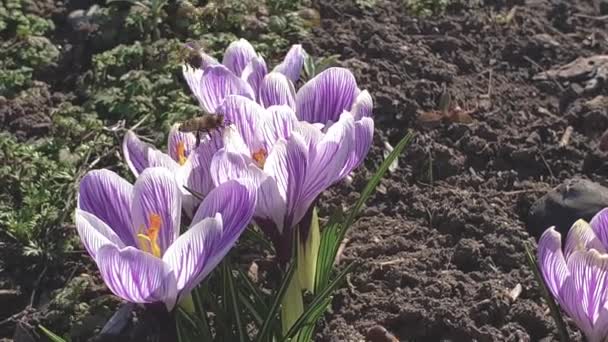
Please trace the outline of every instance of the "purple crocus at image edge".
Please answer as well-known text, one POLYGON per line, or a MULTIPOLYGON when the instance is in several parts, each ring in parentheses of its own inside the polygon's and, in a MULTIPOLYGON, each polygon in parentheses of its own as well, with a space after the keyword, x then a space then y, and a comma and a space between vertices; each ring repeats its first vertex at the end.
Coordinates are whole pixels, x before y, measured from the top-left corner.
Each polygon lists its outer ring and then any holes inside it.
POLYGON ((295 99, 293 107, 286 104, 275 105, 265 108, 251 99, 238 95, 229 95, 216 111, 233 123, 238 134, 214 155, 211 165, 213 182, 219 184, 227 180, 245 176, 256 181, 259 186, 259 194, 254 220, 274 242, 280 262, 289 260, 293 230, 302 220, 320 194, 331 185, 343 179, 362 163, 372 143, 374 126, 372 115, 372 99, 368 92, 359 90, 352 72, 343 68, 329 68, 302 86, 295 99))
POLYGON ((78 233, 86 249, 97 265, 103 279, 110 290, 119 297, 132 303, 164 303, 169 311, 214 269, 235 243, 253 216, 257 193, 247 180, 232 180, 219 185, 210 191, 197 210, 187 231, 180 236, 180 226, 182 197, 174 177, 168 169, 160 167, 152 167, 144 170, 133 185, 113 172, 105 169, 89 171, 81 181, 75 218, 78 233))
POLYGON ((561 235, 552 227, 545 231, 538 242, 538 263, 545 282, 551 293, 560 306, 581 330, 589 342, 608 341, 608 207, 595 215, 589 223, 583 220, 576 221, 568 232, 563 251, 561 235))

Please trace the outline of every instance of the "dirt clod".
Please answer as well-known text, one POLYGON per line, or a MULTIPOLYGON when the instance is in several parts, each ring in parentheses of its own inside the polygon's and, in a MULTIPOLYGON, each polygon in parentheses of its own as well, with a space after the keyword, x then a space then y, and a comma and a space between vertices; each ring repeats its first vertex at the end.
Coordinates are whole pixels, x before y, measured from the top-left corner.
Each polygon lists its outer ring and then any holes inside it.
POLYGON ((572 179, 565 182, 538 200, 531 208, 529 222, 527 227, 530 234, 538 238, 543 231, 549 227, 554 226, 565 237, 570 226, 578 219, 584 219, 588 221, 598 212, 602 209, 608 206, 608 188, 602 186, 596 183, 581 179, 572 179))

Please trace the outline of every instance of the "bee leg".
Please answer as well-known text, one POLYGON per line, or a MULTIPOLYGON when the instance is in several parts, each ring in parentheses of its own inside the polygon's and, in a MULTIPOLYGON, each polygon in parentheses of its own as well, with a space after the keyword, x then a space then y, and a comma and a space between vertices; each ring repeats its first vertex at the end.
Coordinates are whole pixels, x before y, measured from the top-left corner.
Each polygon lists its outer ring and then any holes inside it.
POLYGON ((200 132, 198 129, 196 132, 196 140, 195 147, 198 147, 200 143, 200 132))

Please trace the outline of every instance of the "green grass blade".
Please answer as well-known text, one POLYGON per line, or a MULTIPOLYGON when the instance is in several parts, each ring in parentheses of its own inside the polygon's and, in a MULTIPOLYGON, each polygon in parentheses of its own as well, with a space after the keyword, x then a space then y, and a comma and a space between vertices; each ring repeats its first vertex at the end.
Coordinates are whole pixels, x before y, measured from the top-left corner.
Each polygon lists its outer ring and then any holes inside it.
POLYGON ((255 244, 260 245, 266 250, 272 252, 274 251, 274 246, 270 242, 262 233, 257 230, 259 228, 253 229, 253 227, 248 227, 250 228, 246 229, 240 239, 240 241, 251 241, 255 244))
POLYGON ((59 336, 55 334, 43 326, 39 324, 38 328, 53 342, 67 342, 66 340, 59 336))
POLYGON ((230 303, 232 314, 234 318, 235 322, 236 328, 240 342, 244 342, 249 340, 244 327, 242 319, 240 310, 238 304, 238 299, 237 292, 234 285, 234 280, 232 272, 232 266, 228 258, 226 258, 223 263, 225 270, 226 283, 227 283, 229 295, 227 299, 230 303))
POLYGON ((262 326, 264 322, 264 318, 266 313, 260 313, 260 311, 242 291, 239 291, 238 294, 239 298, 239 302, 245 307, 255 322, 258 326, 262 326))
POLYGON ((334 212, 327 224, 323 229, 321 235, 321 240, 319 248, 319 253, 317 261, 317 266, 315 284, 315 292, 321 291, 328 281, 332 271, 335 258, 334 251, 338 249, 341 242, 342 241, 338 240, 340 227, 339 223, 343 218, 343 214, 340 208, 334 212))
POLYGON ((178 306, 175 312, 175 317, 178 328, 183 328, 180 322, 184 322, 189 325, 189 329, 182 331, 184 332, 183 336, 188 336, 188 340, 187 338, 186 341, 196 341, 204 338, 204 333, 203 328, 205 324, 198 316, 192 315, 182 308, 178 306))
POLYGON ((256 339, 257 342, 267 342, 267 336, 272 328, 274 331, 273 323, 276 323, 276 320, 280 304, 285 294, 289 284, 295 272, 295 261, 289 267, 279 289, 276 294, 267 315, 261 328, 256 339))
POLYGON ((192 295, 195 306, 196 312, 200 320, 201 324, 200 328, 203 338, 203 340, 210 341, 212 340, 212 334, 210 326, 203 301, 202 294, 199 292, 203 291, 202 286, 199 286, 192 291, 192 295))
POLYGON ((524 244, 526 255, 526 259, 529 265, 532 270, 535 277, 540 286, 542 295, 548 304, 550 309, 551 315, 557 327, 559 337, 561 342, 569 342, 569 336, 564 322, 558 307, 555 302, 547 287, 538 267, 535 256, 531 251, 532 249, 529 243, 525 242, 524 244))
POLYGON ((333 281, 324 288, 322 292, 318 293, 310 304, 303 313, 284 336, 282 341, 286 342, 307 325, 314 325, 316 322, 325 311, 330 302, 332 294, 337 288, 345 277, 352 269, 355 263, 351 263, 340 272, 333 281))
POLYGON ((264 300, 264 295, 260 292, 258 287, 254 285, 246 274, 241 270, 237 268, 238 275, 242 285, 240 287, 242 291, 246 291, 247 294, 253 297, 253 304, 257 307, 257 311, 265 317, 267 316, 268 308, 264 300))
POLYGON ((360 210, 364 204, 374 191, 388 169, 393 162, 411 142, 414 136, 413 132, 409 132, 394 148, 392 152, 385 159, 379 168, 369 181, 362 192, 360 197, 353 208, 351 209, 343 226, 342 237, 344 237, 346 231, 354 221, 360 210))

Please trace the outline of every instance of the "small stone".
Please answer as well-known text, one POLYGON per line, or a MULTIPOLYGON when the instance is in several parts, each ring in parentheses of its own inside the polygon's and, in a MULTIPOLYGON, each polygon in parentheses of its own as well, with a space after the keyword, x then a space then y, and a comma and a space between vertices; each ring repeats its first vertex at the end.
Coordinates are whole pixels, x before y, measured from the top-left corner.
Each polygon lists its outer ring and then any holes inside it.
POLYGON ((374 342, 398 342, 399 340, 384 327, 379 325, 376 325, 369 329, 366 335, 367 341, 374 342))
POLYGON ((608 188, 596 183, 583 179, 575 178, 566 181, 537 200, 532 206, 528 215, 527 230, 530 234, 538 239, 547 228, 554 226, 565 237, 572 224, 579 219, 583 219, 588 221, 598 212, 602 209, 608 206, 608 188))

